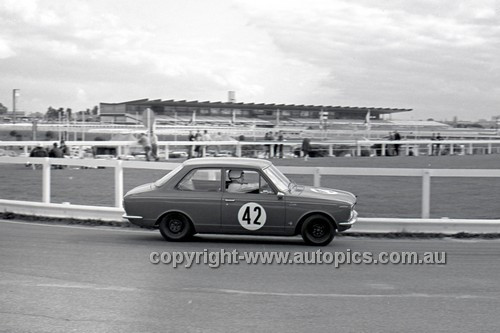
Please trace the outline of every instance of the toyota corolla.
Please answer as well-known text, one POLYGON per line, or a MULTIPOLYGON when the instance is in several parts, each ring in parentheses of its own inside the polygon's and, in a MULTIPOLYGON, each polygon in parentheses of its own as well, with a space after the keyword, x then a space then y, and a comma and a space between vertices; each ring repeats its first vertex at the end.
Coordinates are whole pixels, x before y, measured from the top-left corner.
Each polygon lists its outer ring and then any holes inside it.
POLYGON ((275 166, 268 160, 229 157, 227 158, 201 158, 188 160, 155 182, 139 186, 129 191, 124 197, 125 217, 132 223, 143 227, 158 228, 163 237, 169 241, 182 241, 197 233, 294 236, 300 234, 307 244, 321 246, 329 244, 337 233, 348 229, 357 221, 357 214, 355 210, 356 196, 349 192, 327 188, 298 185, 291 181, 275 166))

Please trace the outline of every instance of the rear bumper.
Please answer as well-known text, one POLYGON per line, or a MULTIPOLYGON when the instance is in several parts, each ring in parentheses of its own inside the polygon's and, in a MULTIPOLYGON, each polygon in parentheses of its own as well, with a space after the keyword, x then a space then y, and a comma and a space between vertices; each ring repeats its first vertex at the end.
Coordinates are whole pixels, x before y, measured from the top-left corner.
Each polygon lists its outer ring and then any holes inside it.
POLYGON ((136 216, 124 214, 124 215, 121 216, 125 219, 141 220, 144 218, 141 216, 136 216))

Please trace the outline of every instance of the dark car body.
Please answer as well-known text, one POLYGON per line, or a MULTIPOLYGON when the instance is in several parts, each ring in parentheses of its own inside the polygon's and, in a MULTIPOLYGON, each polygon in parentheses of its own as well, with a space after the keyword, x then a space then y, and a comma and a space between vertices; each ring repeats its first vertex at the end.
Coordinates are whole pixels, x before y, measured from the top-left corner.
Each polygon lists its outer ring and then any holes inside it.
POLYGON ((307 233, 307 227, 313 235, 311 239, 303 238, 310 244, 325 245, 331 241, 335 232, 340 232, 348 229, 356 222, 357 214, 354 208, 357 198, 349 192, 324 188, 297 185, 286 178, 270 161, 258 159, 238 158, 200 158, 188 160, 156 182, 139 186, 129 191, 124 197, 125 216, 131 223, 144 227, 159 228, 165 238, 172 241, 181 240, 195 233, 211 233, 290 236, 307 233), (228 174, 230 170, 242 170, 252 181, 256 188, 250 192, 240 193, 228 192, 228 174), (185 233, 178 230, 183 227, 189 227, 185 233), (332 235, 325 235, 326 231, 332 235))

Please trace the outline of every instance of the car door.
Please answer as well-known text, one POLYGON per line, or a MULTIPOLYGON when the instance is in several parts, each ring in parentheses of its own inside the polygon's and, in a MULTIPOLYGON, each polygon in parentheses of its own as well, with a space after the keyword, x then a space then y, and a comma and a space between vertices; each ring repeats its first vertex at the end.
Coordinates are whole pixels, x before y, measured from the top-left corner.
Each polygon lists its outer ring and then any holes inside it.
POLYGON ((222 185, 220 168, 204 168, 192 169, 177 185, 175 189, 174 198, 170 198, 172 205, 172 209, 185 212, 192 221, 197 232, 220 232, 221 214, 222 185))
POLYGON ((264 175, 258 170, 246 170, 242 169, 245 175, 245 184, 256 184, 256 189, 250 191, 240 192, 230 192, 228 189, 230 180, 228 176, 231 170, 227 169, 224 171, 226 179, 226 186, 222 195, 221 215, 222 232, 227 233, 252 234, 259 234, 280 235, 284 233, 285 213, 285 200, 283 196, 278 196, 276 190, 274 190, 264 175))

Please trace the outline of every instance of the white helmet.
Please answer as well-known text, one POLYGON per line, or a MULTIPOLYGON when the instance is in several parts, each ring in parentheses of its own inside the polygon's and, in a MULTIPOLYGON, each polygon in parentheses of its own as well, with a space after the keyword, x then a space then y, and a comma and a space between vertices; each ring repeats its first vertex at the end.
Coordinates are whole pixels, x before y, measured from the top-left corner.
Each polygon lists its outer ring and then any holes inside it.
POLYGON ((244 174, 242 170, 230 170, 228 175, 229 179, 233 180, 234 179, 238 179, 242 178, 243 174, 244 174))

